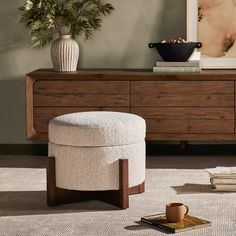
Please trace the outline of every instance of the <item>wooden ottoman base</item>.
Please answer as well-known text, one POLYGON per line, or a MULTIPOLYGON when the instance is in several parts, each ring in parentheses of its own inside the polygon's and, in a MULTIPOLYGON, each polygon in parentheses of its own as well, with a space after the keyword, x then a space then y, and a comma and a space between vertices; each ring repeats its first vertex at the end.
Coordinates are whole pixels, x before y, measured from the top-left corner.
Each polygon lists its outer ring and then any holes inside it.
POLYGON ((140 184, 140 185, 129 188, 128 177, 128 161, 126 158, 125 160, 121 159, 119 161, 119 190, 97 191, 86 191, 68 190, 56 187, 55 163, 55 157, 48 157, 47 178, 47 204, 50 206, 54 206, 69 203, 74 203, 93 200, 99 200, 116 206, 122 209, 127 209, 129 206, 129 195, 139 194, 145 192, 145 183, 140 184))

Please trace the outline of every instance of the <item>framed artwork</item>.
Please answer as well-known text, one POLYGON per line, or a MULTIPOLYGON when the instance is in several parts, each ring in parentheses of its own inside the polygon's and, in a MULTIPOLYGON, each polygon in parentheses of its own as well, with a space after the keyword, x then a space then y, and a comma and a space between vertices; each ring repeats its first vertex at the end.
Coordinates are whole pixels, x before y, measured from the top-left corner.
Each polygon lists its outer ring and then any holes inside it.
POLYGON ((236 69, 236 0, 187 0, 187 40, 189 41, 202 42, 203 46, 200 50, 202 54, 202 59, 201 63, 203 69, 236 69))

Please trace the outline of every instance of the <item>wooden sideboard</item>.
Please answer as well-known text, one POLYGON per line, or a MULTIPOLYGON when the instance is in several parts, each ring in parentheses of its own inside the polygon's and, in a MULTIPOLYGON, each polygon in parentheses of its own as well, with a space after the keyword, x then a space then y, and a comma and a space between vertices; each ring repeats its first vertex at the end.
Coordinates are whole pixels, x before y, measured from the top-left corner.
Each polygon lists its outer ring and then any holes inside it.
POLYGON ((53 117, 67 113, 86 111, 115 111, 133 113, 141 116, 147 121, 147 140, 166 141, 236 141, 235 119, 236 85, 236 70, 205 70, 201 73, 183 74, 161 74, 153 73, 149 70, 81 70, 77 72, 69 73, 59 73, 46 69, 41 69, 30 73, 26 77, 26 86, 27 132, 27 138, 46 141, 48 140, 48 123, 53 117))

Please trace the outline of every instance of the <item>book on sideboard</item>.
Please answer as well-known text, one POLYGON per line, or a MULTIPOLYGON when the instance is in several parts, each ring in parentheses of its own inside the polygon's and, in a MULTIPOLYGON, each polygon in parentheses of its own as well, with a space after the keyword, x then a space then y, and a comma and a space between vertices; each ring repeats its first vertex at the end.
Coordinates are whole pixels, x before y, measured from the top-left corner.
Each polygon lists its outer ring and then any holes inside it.
POLYGON ((157 61, 155 66, 153 68, 153 72, 162 73, 172 73, 170 72, 177 73, 197 73, 201 72, 201 52, 195 51, 192 55, 187 62, 173 62, 157 61))
POLYGON ((153 72, 166 73, 164 72, 177 73, 197 73, 201 72, 201 68, 199 67, 176 67, 172 66, 170 67, 153 67, 153 72))
POLYGON ((157 61, 156 63, 156 67, 200 67, 200 61, 195 61, 179 62, 169 62, 157 61))
POLYGON ((200 228, 211 226, 211 222, 200 218, 188 215, 185 216, 183 221, 175 223, 172 223, 168 222, 164 213, 160 214, 159 214, 143 217, 141 218, 141 222, 143 222, 154 226, 158 228, 163 229, 172 233, 176 233, 180 232, 187 231, 195 229, 200 228))

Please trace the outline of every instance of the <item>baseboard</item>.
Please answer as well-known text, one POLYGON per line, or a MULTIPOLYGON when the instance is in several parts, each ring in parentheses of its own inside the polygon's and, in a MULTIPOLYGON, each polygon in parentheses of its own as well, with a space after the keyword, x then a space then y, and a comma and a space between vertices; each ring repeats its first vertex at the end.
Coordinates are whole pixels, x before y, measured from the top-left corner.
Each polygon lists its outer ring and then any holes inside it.
POLYGON ((48 149, 48 145, 46 144, 0 144, 0 155, 38 155, 40 156, 43 155, 47 156, 48 149))
POLYGON ((152 156, 157 155, 162 156, 166 156, 170 155, 173 156, 194 155, 194 156, 199 155, 236 155, 236 145, 234 144, 223 144, 219 143, 211 144, 207 143, 203 144, 187 144, 184 150, 180 144, 163 144, 147 143, 147 155, 152 156))
MULTIPOLYGON (((188 144, 185 149, 182 149, 180 144, 157 143, 147 142, 146 149, 147 155, 152 156, 156 156, 160 155, 163 156, 171 155, 175 156, 182 155, 236 155, 236 145, 232 144, 218 144, 220 143, 212 144, 188 144)), ((43 156, 47 156, 48 152, 48 144, 0 144, 0 155, 30 155, 43 156)))

